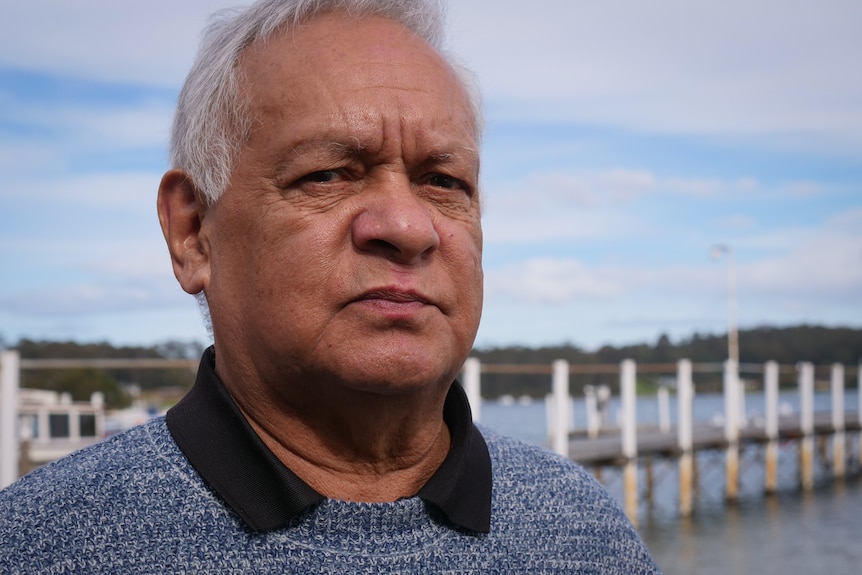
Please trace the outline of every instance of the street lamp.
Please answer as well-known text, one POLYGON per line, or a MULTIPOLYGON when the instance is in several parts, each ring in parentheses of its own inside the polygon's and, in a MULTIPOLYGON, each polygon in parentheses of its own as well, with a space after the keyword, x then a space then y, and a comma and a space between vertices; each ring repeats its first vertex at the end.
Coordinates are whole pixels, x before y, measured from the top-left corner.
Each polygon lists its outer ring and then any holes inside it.
POLYGON ((729 246, 724 244, 714 245, 711 251, 711 259, 717 261, 723 257, 727 257, 727 285, 728 307, 728 359, 733 361, 737 366, 739 362, 739 350, 737 320, 736 283, 736 274, 735 261, 733 252, 729 246))

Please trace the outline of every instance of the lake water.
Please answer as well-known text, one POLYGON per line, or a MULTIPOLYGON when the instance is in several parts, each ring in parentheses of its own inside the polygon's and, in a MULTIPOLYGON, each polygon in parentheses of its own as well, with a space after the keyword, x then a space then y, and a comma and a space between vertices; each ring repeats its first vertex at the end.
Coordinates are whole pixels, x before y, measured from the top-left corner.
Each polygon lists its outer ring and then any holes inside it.
MULTIPOLYGON (((700 485, 693 516, 680 519, 676 502, 676 470, 674 461, 657 461, 653 469, 656 485, 653 503, 642 501, 639 517, 639 530, 654 557, 666 575, 787 574, 862 574, 862 544, 858 541, 862 528, 862 483, 859 479, 859 459, 850 463, 850 479, 833 481, 828 470, 818 465, 815 475, 815 490, 805 493, 798 488, 796 460, 797 442, 789 442, 781 446, 779 458, 779 493, 769 497, 763 495, 762 450, 752 447, 740 454, 740 499, 735 505, 726 505, 723 499, 724 472, 722 452, 706 452, 699 457, 700 485)), ((481 414, 482 423, 510 435, 542 445, 548 445, 544 402, 538 401, 527 405, 503 405, 497 402, 483 402, 481 414)), ((695 420, 708 421, 723 410, 722 396, 697 396, 694 408, 695 420)), ((614 496, 622 501, 622 479, 618 469, 604 468, 602 480, 614 496)), ((657 422, 657 403, 655 399, 639 398, 638 422, 657 422)), ((746 411, 754 417, 763 412, 763 402, 760 396, 747 397, 746 411)), ((798 395, 787 392, 779 397, 786 409, 798 411, 798 395)), ((574 402, 574 417, 577 427, 584 427, 585 411, 582 400, 574 402)), ((827 410, 830 405, 829 393, 816 393, 815 405, 818 410, 827 410)), ((849 454, 858 459, 858 433, 848 436, 849 454)), ((858 405, 855 389, 845 397, 845 408, 854 409, 858 405)), ((613 402, 609 413, 616 413, 613 402)))

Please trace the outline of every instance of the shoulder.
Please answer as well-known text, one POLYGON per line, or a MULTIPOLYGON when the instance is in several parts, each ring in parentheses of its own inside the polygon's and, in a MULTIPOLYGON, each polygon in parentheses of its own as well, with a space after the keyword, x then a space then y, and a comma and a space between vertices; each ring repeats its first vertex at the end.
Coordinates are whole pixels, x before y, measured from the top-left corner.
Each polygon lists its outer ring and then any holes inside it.
POLYGON ((96 483, 121 481, 138 472, 163 467, 174 452, 179 453, 164 423, 164 418, 157 418, 143 425, 138 426, 36 469, 0 493, 0 502, 29 495, 48 497, 61 493, 66 495, 96 483))
POLYGON ((658 573, 657 569, 639 536, 618 503, 596 479, 583 467, 544 448, 501 435, 485 428, 480 428, 488 446, 493 472, 492 527, 501 539, 510 540, 518 547, 531 550, 534 558, 544 552, 581 561, 581 566, 594 565, 609 573, 658 573))
POLYGON ((508 489, 517 491, 522 497, 550 497, 555 498, 561 495, 568 497, 594 497, 598 494, 602 500, 609 498, 603 486, 581 466, 542 447, 505 436, 486 428, 480 428, 489 450, 495 483, 508 489))
POLYGON ((49 532, 80 528, 99 521, 99 517, 132 522, 136 520, 135 515, 152 508, 158 500, 171 501, 170 493, 176 491, 178 483, 194 483, 194 474, 171 437, 162 417, 146 423, 37 469, 0 492, 0 537, 4 546, 11 539, 39 533, 49 536, 49 532))

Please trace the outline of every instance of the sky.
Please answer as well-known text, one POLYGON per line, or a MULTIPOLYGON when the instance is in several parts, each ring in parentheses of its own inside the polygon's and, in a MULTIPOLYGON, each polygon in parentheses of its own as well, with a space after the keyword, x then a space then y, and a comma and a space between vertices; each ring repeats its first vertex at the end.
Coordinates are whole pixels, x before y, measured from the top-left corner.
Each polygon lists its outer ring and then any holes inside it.
MULTIPOLYGON (((862 3, 857 0, 726 0, 719 2, 612 0, 456 0, 448 9, 448 50, 475 72, 483 93, 486 129, 483 144, 485 306, 476 346, 575 344, 584 348, 654 341, 663 333, 675 341, 693 335, 726 333, 732 291, 741 328, 810 324, 862 328, 862 33, 862 3), (716 244, 726 249, 712 258, 716 244)), ((211 12, 239 4, 229 0, 118 2, 111 0, 31 0, 0 5, 0 341, 10 345, 22 338, 147 345, 170 340, 209 341, 195 302, 176 283, 155 213, 155 193, 167 163, 167 140, 175 99, 211 12)))

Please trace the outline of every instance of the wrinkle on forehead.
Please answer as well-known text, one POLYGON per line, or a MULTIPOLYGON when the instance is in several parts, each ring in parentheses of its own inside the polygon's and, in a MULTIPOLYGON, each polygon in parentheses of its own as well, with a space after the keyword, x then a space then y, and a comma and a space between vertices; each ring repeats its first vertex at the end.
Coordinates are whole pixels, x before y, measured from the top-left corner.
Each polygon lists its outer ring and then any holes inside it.
POLYGON ((263 162, 284 162, 306 153, 332 159, 376 156, 376 160, 409 164, 444 161, 478 173, 479 155, 474 113, 469 97, 457 74, 439 53, 399 24, 382 18, 355 19, 332 14, 316 18, 288 34, 275 34, 264 44, 250 46, 242 61, 246 90, 256 117, 255 128, 246 141, 246 150, 263 162))
POLYGON ((412 86, 399 83, 403 77, 433 78, 449 85, 442 93, 454 104, 466 111, 472 137, 477 137, 475 112, 469 95, 459 75, 438 51, 401 24, 380 16, 353 17, 342 12, 328 12, 288 31, 275 32, 264 42, 252 44, 243 53, 238 64, 243 69, 246 86, 259 110, 273 105, 280 106, 301 99, 305 90, 336 84, 351 91, 395 90, 405 92, 435 92, 434 96, 441 96, 438 85, 413 81, 412 86), (290 82, 266 82, 271 77, 292 78, 290 82), (360 28, 364 29, 362 35, 350 34, 360 28), (266 90, 261 92, 261 83, 265 84, 266 90))

